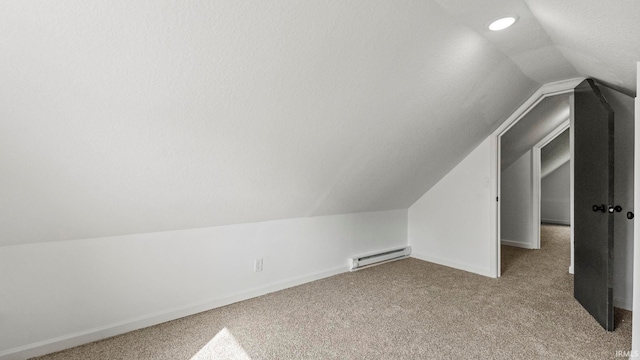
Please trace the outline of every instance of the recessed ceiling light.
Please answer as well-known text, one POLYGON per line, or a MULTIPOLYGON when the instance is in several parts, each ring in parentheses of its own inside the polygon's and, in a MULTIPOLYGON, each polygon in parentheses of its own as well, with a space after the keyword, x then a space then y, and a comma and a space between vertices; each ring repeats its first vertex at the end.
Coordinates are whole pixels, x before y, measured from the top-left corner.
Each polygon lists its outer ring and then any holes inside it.
POLYGON ((505 29, 509 27, 515 23, 517 19, 515 16, 508 16, 510 17, 505 17, 498 19, 494 21, 488 26, 490 30, 495 31, 497 31, 505 29))

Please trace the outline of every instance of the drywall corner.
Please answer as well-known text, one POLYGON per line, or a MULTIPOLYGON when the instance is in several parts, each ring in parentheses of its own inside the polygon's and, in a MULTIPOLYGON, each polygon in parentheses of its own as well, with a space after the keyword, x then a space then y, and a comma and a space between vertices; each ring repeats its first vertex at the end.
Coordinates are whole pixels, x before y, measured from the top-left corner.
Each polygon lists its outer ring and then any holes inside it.
POLYGON ((413 257, 483 275, 493 277, 491 262, 492 243, 494 240, 491 234, 492 209, 490 205, 491 189, 491 136, 483 142, 408 209, 408 233, 409 245, 413 247, 413 257))

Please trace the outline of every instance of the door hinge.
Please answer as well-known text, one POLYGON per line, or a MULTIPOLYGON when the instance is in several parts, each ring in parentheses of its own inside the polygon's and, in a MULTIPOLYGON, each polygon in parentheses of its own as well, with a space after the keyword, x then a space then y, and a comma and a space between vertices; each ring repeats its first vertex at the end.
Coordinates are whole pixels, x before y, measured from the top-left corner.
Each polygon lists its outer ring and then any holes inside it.
POLYGON ((499 197, 496 197, 496 201, 498 202, 499 201, 499 197))

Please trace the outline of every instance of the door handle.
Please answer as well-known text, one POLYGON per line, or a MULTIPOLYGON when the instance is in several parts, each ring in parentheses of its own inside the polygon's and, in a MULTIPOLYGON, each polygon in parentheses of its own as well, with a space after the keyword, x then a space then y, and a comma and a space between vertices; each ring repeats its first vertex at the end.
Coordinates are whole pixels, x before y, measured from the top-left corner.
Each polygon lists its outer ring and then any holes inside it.
POLYGON ((616 212, 620 212, 622 211, 622 207, 618 205, 614 206, 609 206, 608 208, 608 212, 611 213, 616 212))
POLYGON ((630 212, 627 212, 626 216, 628 217, 626 218, 630 220, 634 218, 634 213, 629 211, 630 212))
POLYGON ((598 205, 594 205, 592 206, 592 210, 595 212, 601 211, 602 213, 606 212, 605 208, 606 209, 604 204, 603 204, 599 206, 598 205))

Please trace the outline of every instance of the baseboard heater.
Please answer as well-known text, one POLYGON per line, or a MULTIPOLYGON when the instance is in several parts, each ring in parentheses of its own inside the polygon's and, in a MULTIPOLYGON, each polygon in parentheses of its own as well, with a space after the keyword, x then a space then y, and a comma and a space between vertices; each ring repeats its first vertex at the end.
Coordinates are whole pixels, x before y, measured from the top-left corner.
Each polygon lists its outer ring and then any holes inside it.
POLYGON ((392 250, 385 251, 358 257, 354 257, 350 258, 350 271, 354 271, 388 262, 397 260, 409 257, 411 253, 411 248, 412 247, 408 246, 403 248, 392 250))

